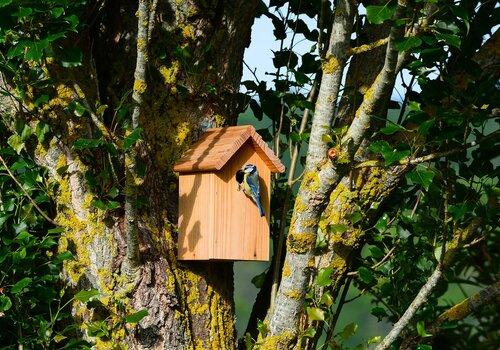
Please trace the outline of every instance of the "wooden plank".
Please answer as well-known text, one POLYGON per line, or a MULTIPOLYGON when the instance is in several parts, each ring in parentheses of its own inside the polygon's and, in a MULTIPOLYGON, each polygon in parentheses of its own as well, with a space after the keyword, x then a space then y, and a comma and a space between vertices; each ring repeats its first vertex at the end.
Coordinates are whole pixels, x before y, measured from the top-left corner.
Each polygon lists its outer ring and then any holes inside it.
POLYGON ((265 261, 269 260, 269 226, 270 170, 258 154, 254 150, 249 139, 237 152, 221 171, 217 172, 214 185, 216 198, 214 215, 213 240, 213 248, 211 259, 218 260, 244 260, 265 261), (235 176, 236 171, 249 163, 256 165, 261 179, 260 183, 262 200, 266 217, 260 217, 259 212, 254 202, 241 191, 238 191, 235 176))
POLYGON ((214 191, 214 186, 215 174, 211 173, 197 173, 193 174, 181 174, 179 177, 179 206, 178 229, 178 260, 208 260, 211 255, 211 242, 213 234, 213 224, 215 200, 214 191))

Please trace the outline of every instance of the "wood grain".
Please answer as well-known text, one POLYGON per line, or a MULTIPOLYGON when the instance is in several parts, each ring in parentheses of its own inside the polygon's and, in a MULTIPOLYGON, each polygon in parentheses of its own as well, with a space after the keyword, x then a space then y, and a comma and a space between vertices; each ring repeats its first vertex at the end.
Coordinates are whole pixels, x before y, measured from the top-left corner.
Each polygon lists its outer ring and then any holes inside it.
POLYGON ((208 129, 200 138, 183 156, 174 166, 173 170, 181 173, 186 172, 197 172, 221 170, 247 140, 251 139, 251 143, 256 153, 260 155, 271 172, 284 172, 285 168, 279 159, 274 154, 257 132, 253 126, 248 125, 236 126, 229 127, 208 129))

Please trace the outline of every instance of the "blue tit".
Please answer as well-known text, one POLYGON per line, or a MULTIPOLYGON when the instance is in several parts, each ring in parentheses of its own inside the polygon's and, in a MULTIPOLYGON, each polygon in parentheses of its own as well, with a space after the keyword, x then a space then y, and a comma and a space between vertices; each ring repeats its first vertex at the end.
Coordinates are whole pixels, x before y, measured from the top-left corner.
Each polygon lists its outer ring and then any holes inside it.
POLYGON ((259 177, 258 171, 256 166, 252 164, 247 164, 241 169, 236 172, 236 180, 238 183, 238 190, 242 189, 245 194, 249 197, 253 199, 258 208, 261 217, 265 216, 265 214, 262 206, 260 194, 259 177))

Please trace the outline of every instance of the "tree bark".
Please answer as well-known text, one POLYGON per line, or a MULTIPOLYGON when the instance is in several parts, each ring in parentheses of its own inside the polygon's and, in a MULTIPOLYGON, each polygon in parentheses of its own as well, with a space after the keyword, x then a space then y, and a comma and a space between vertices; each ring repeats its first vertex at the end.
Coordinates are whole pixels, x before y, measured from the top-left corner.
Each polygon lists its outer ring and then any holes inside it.
POLYGON ((59 251, 72 251, 74 259, 65 262, 63 274, 68 285, 75 290, 94 288, 99 291, 99 307, 89 307, 79 302, 74 303, 73 312, 84 333, 89 323, 103 319, 111 330, 109 336, 94 339, 97 348, 166 349, 206 348, 232 349, 236 346, 234 316, 232 263, 179 263, 176 258, 177 182, 171 166, 205 128, 234 122, 238 111, 237 96, 242 70, 243 51, 250 41, 250 31, 258 1, 169 1, 161 2, 140 0, 141 12, 157 7, 156 14, 150 10, 138 27, 137 2, 101 2, 98 6, 90 5, 83 19, 86 29, 68 40, 68 45, 77 42, 84 52, 84 62, 80 68, 64 69, 53 63, 47 63, 47 69, 57 88, 53 91, 47 107, 36 119, 45 120, 54 132, 53 137, 35 150, 37 160, 48 168, 56 185, 57 223, 65 229, 61 237, 59 251), (120 150, 124 138, 136 127, 142 128, 138 157, 109 156, 104 149, 78 150, 73 147, 75 140, 103 138, 120 150), (109 212, 98 209, 91 204, 95 198, 104 198, 111 187, 118 187, 120 207, 109 212), (146 308, 149 314, 135 327, 119 325, 124 315, 146 308), (69 105, 76 101, 85 106, 92 118, 76 117, 67 111, 69 105), (121 270, 128 254, 130 260, 136 260, 137 276, 131 280, 121 270), (132 160, 137 162, 133 172, 127 176, 135 192, 131 195, 125 187, 125 173, 132 160), (133 114, 133 120, 128 133, 123 132, 123 113, 133 114), (137 235, 138 251, 129 244, 133 235, 137 235), (125 198, 130 199, 134 210, 124 208, 125 198), (127 227, 132 225, 136 230, 127 232, 127 227), (134 99, 130 102, 130 93, 133 89, 134 99))

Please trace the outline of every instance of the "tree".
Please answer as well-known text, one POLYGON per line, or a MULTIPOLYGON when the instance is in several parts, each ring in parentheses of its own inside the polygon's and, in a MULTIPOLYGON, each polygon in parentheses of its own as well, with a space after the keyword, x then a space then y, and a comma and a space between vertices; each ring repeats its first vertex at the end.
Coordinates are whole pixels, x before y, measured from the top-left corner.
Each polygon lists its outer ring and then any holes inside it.
MULTIPOLYGON (((235 124, 239 113, 249 108, 256 119, 269 118, 272 130, 259 130, 281 158, 289 151, 291 160, 286 179, 274 178, 272 227, 275 254, 257 300, 241 346, 254 349, 339 347, 357 330, 354 324, 340 332, 334 329, 351 284, 373 296, 372 314, 396 324, 385 339, 375 337, 360 345, 384 349, 394 343, 406 348, 420 343, 422 348, 470 325, 463 321, 450 330, 442 326, 470 314, 446 311, 436 302, 448 287, 464 277, 486 291, 463 301, 473 312, 498 296, 497 238, 498 176, 494 159, 498 145, 498 65, 495 2, 414 2, 403 0, 382 3, 367 1, 271 1, 269 7, 258 1, 172 1, 140 0, 133 2, 43 0, 35 3, 24 0, 1 0, 0 42, 3 102, 2 119, 8 133, 2 141, 2 164, 10 180, 44 220, 61 228, 57 249, 67 297, 77 329, 73 334, 98 348, 232 349, 235 345, 232 263, 181 263, 176 260, 177 180, 171 166, 206 127, 235 124), (245 47, 249 44, 254 17, 265 16, 272 20, 281 50, 274 52, 274 87, 258 81, 243 81, 247 93, 239 93, 245 47), (48 170, 54 209, 35 206, 34 191, 18 180, 23 170, 14 164, 21 156, 48 170), (390 100, 398 75, 402 75, 406 91, 400 101, 390 100), (300 38, 311 43, 311 52, 296 53, 294 43, 300 38), (304 19, 305 15, 318 21, 315 30, 304 19), (300 163, 305 168, 298 181, 295 177, 300 163), (302 161, 300 147, 307 148, 302 161)), ((494 344, 494 321, 475 326, 477 343, 494 344)), ((28 293, 29 285, 17 289, 19 274, 10 274, 11 294, 28 293)), ((46 348, 62 341, 74 347, 89 346, 63 338, 47 337, 46 348)), ((26 225, 28 234, 48 230, 40 223, 36 230, 26 225)), ((482 317, 493 321, 496 313, 487 308, 482 317)), ((7 298, 0 299, 0 305, 7 313, 7 298)))

